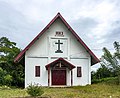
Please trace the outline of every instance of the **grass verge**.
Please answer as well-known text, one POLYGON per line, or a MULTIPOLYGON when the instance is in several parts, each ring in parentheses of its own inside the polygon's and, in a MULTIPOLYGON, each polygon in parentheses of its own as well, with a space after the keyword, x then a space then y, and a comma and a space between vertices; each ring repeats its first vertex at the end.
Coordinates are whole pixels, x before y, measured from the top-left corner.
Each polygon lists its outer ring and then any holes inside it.
MULTIPOLYGON (((46 92, 41 96, 51 96, 51 98, 120 98, 120 85, 111 84, 111 85, 103 83, 97 83, 99 84, 95 84, 84 86, 77 86, 66 88, 44 88, 44 92, 46 92)), ((25 89, 17 89, 19 88, 12 89, 8 88, 6 89, 0 89, 0 98, 7 98, 20 97, 24 97, 29 95, 27 94, 25 89)))

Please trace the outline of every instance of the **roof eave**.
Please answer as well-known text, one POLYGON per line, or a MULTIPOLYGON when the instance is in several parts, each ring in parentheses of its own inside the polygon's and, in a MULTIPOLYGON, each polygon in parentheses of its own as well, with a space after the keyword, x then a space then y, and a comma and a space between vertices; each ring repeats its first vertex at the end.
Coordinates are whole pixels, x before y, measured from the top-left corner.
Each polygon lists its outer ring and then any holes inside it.
POLYGON ((77 34, 66 21, 61 15, 59 12, 50 22, 40 33, 36 36, 24 50, 18 54, 19 55, 15 58, 14 62, 19 62, 22 57, 23 57, 25 53, 36 41, 49 27, 55 22, 57 18, 60 18, 65 25, 68 29, 68 31, 69 29, 72 33, 76 38, 82 45, 86 50, 87 52, 88 50, 88 53, 92 56, 94 60, 92 61, 92 65, 98 63, 99 61, 99 60, 94 54, 87 46, 77 34))

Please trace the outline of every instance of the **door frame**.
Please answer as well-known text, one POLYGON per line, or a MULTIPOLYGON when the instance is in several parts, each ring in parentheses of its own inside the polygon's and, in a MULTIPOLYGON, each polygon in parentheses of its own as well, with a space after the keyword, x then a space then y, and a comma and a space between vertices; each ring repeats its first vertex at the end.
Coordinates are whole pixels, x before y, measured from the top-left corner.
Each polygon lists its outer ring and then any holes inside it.
MULTIPOLYGON (((60 86, 58 85, 53 85, 52 81, 53 83, 52 78, 52 73, 53 75, 52 71, 57 70, 65 70, 65 87, 67 84, 67 69, 65 68, 57 69, 56 67, 55 69, 51 69, 51 86, 60 86)), ((64 86, 64 85, 63 84, 63 86, 64 86)))

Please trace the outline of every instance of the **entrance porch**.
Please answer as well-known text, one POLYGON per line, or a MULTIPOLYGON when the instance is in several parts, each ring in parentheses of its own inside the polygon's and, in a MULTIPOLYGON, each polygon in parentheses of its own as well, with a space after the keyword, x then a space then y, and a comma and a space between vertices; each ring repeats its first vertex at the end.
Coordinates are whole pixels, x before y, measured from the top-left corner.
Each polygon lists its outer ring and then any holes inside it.
POLYGON ((46 68, 47 71, 48 69, 48 86, 54 86, 52 87, 56 86, 54 87, 59 86, 67 86, 67 82, 69 81, 70 83, 71 85, 70 86, 74 85, 73 84, 73 73, 72 69, 76 67, 75 66, 64 59, 62 58, 58 58, 58 59, 50 63, 45 66, 46 68), (67 75, 67 71, 70 72, 70 76, 67 75), (70 82, 68 79, 67 81, 68 77, 71 79, 70 82))

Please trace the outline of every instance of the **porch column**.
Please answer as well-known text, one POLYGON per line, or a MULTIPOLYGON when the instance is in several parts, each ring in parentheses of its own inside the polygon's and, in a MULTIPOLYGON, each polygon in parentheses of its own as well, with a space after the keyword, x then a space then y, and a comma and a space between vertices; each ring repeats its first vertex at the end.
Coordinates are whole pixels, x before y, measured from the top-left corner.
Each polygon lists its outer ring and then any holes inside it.
POLYGON ((71 69, 71 87, 73 84, 73 73, 71 69))
POLYGON ((48 67, 48 86, 50 86, 50 67, 48 67))

